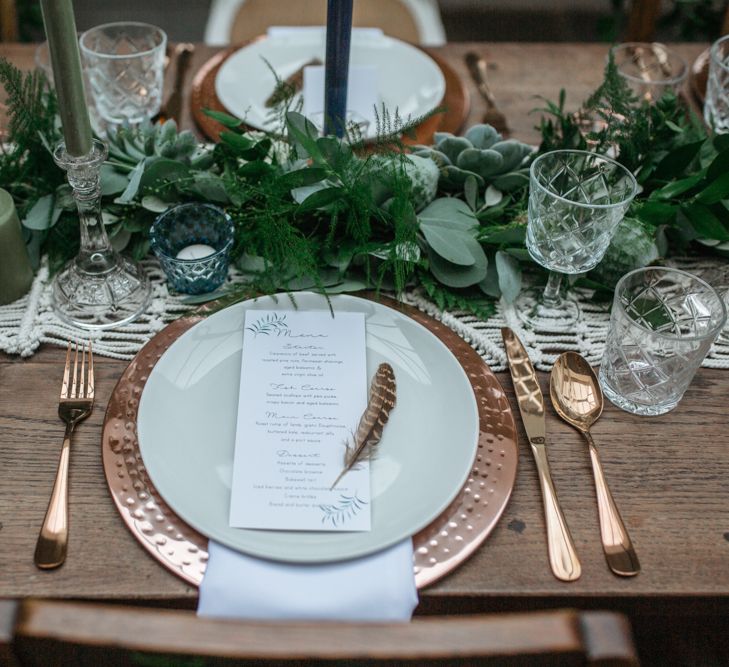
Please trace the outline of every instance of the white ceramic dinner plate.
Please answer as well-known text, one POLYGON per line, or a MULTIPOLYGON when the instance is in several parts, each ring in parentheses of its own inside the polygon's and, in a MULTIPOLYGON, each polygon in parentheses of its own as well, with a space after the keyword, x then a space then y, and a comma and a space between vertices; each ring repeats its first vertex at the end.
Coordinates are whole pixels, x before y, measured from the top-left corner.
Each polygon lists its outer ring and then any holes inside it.
MULTIPOLYGON (((324 62, 325 34, 323 30, 309 29, 305 30, 283 30, 251 43, 228 57, 218 71, 215 82, 216 95, 227 110, 253 128, 278 131, 276 115, 264 105, 277 83, 268 65, 284 80, 316 57, 324 62)), ((414 118, 429 112, 440 104, 445 94, 445 79, 436 62, 420 49, 404 42, 372 31, 355 31, 352 35, 350 65, 370 65, 375 67, 378 95, 376 103, 378 110, 384 106, 393 116, 396 110, 403 119, 414 118)), ((376 125, 371 122, 364 136, 369 139, 376 136, 376 125)))
POLYGON ((208 537, 237 550, 260 557, 289 562, 323 562, 348 559, 375 552, 418 532, 436 518, 458 494, 472 467, 477 446, 479 424, 476 401, 466 373, 447 347, 423 326, 395 310, 372 301, 344 295, 330 297, 334 311, 365 312, 368 378, 372 377, 380 362, 388 361, 395 371, 398 397, 371 468, 372 502, 372 529, 368 532, 316 532, 233 529, 228 523, 245 313, 247 309, 329 310, 325 297, 311 293, 296 294, 296 307, 286 295, 252 300, 227 308, 192 327, 172 344, 152 370, 141 397, 138 416, 138 438, 144 464, 156 489, 175 512, 192 527, 208 537))

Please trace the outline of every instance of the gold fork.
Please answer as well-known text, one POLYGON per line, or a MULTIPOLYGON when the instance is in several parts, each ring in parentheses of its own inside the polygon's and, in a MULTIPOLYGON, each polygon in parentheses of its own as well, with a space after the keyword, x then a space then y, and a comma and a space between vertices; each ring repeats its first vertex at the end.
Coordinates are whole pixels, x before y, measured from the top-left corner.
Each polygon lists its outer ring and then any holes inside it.
POLYGON ((505 115, 497 108, 495 99, 487 81, 487 65, 484 58, 473 52, 468 52, 465 56, 465 61, 471 76, 478 90, 486 105, 486 110, 483 115, 482 122, 490 125, 498 132, 507 137, 510 132, 505 115))
POLYGON ((81 348, 79 373, 79 344, 75 343, 75 352, 73 356, 73 369, 71 369, 72 343, 68 345, 58 412, 59 416, 66 424, 66 428, 57 473, 48 507, 37 543, 34 558, 36 566, 42 569, 50 569, 62 565, 66 557, 68 537, 68 477, 71 437, 77 424, 92 413, 94 394, 94 378, 92 350, 90 341, 87 350, 85 343, 81 348))

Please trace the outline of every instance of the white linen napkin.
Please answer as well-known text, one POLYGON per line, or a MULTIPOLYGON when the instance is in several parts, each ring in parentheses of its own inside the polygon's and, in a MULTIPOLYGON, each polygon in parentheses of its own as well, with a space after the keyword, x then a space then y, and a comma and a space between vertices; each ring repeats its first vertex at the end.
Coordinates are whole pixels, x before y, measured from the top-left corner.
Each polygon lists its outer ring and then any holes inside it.
POLYGON ((208 617, 267 620, 362 621, 366 622, 409 621, 418 600, 413 571, 413 548, 411 539, 407 539, 375 554, 348 561, 322 564, 296 564, 268 561, 243 554, 211 541, 208 548, 209 560, 199 593, 198 615, 208 617))

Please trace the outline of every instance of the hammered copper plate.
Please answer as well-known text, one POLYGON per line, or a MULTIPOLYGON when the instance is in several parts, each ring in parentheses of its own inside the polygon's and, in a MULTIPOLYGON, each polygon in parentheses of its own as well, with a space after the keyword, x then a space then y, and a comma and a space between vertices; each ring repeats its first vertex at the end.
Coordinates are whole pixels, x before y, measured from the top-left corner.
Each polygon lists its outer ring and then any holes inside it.
MULTIPOLYGON (((380 296, 380 302, 409 316, 427 328, 449 348, 466 372, 476 397, 479 414, 479 436, 476 456, 470 476, 451 505, 427 527, 414 536, 414 572, 417 588, 423 588, 449 573, 466 560, 483 542, 496 525, 508 502, 515 482, 518 456, 516 427, 508 400, 496 377, 471 346, 443 324, 414 308, 380 296)), ((126 369, 113 391, 106 411, 102 434, 102 456, 105 474, 114 501, 125 523, 142 546, 165 567, 189 583, 198 586, 204 574, 207 560, 207 538, 191 528, 176 515, 158 494, 144 467, 137 437, 137 417, 140 398, 148 378, 158 360, 176 339, 197 322, 200 318, 184 318, 171 323, 144 346, 126 369)))
MULTIPOLYGON (((441 103, 446 109, 444 113, 433 115, 415 129, 415 138, 403 138, 404 142, 410 144, 430 144, 435 131, 458 133, 465 121, 469 111, 470 101, 469 93, 464 83, 452 67, 440 56, 429 50, 423 49, 436 63, 444 75, 446 86, 445 94, 441 103)), ((208 139, 217 142, 221 131, 226 129, 216 121, 205 114, 204 108, 229 113, 217 96, 215 89, 215 81, 218 71, 225 60, 245 45, 237 45, 217 53, 200 68, 193 79, 190 100, 192 115, 198 127, 208 139)))

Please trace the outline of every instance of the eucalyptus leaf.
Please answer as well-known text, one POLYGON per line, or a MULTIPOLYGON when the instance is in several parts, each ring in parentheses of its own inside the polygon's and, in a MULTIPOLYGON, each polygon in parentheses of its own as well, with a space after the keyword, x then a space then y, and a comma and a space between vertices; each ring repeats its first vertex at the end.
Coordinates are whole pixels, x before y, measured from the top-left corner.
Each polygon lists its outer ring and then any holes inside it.
POLYGON ((108 196, 117 194, 123 192, 129 183, 129 177, 125 174, 120 173, 111 165, 106 163, 101 166, 100 173, 101 192, 103 196, 108 196))
POLYGON ((244 253, 237 259, 237 266, 241 271, 249 273, 256 273, 260 274, 265 273, 268 268, 268 266, 264 258, 259 256, 244 253))
POLYGON ((110 242, 114 250, 118 252, 122 252, 126 248, 129 243, 131 239, 132 234, 127 230, 119 228, 119 231, 115 233, 110 235, 110 242))
POLYGON ((508 254, 501 251, 497 251, 495 257, 495 261, 498 274, 498 281, 499 287, 504 299, 510 303, 514 301, 521 291, 522 281, 521 269, 518 261, 508 254))
POLYGON ((142 198, 141 203, 142 207, 147 210, 156 213, 161 213, 167 210, 172 205, 168 202, 164 201, 158 197, 153 195, 146 195, 142 198))
POLYGON ((291 189, 291 195, 294 200, 295 201, 300 204, 304 202, 309 196, 316 192, 334 187, 330 181, 322 181, 312 185, 304 186, 297 188, 291 189))
POLYGON ((60 209, 69 210, 76 210, 76 202, 73 196, 73 192, 71 186, 65 183, 56 188, 54 206, 60 209))
POLYGON ((480 283, 486 276, 488 265, 488 260, 479 243, 474 238, 469 238, 469 250, 474 258, 474 263, 468 267, 449 262, 431 250, 429 254, 430 269, 436 279, 448 287, 459 288, 465 288, 480 283))
POLYGON ((101 211, 102 222, 106 226, 110 226, 120 221, 120 217, 114 214, 107 209, 101 211))
POLYGON ((488 255, 488 264, 486 277, 479 283, 479 287, 486 295, 496 298, 501 298, 501 291, 499 284, 498 273, 495 260, 495 253, 488 255))
POLYGON ((360 291, 370 289, 374 286, 361 280, 352 279, 348 279, 340 283, 326 287, 322 292, 326 294, 339 294, 360 291))
POLYGON ((189 177, 190 173, 189 166, 179 161, 166 158, 158 158, 149 161, 140 180, 140 187, 147 188, 155 187, 157 188, 180 180, 189 177))
POLYGON ((471 266, 475 264, 476 260, 470 250, 472 235, 465 231, 438 223, 421 224, 421 229, 431 249, 444 259, 460 266, 471 266))
POLYGON ((51 216, 54 205, 54 195, 49 194, 40 197, 36 203, 32 206, 23 220, 23 224, 26 228, 38 231, 48 230, 51 225, 51 216))
POLYGON ((443 197, 434 200, 424 209, 417 215, 421 226, 434 224, 444 226, 456 228, 466 231, 472 230, 479 224, 467 203, 454 197, 443 197))
POLYGON ((58 198, 56 198, 51 215, 50 223, 50 227, 52 227, 56 224, 64 210, 62 207, 58 206, 58 198))
POLYGON ((491 244, 523 244, 525 241, 527 226, 522 224, 514 223, 507 225, 496 225, 489 227, 485 226, 481 227, 480 234, 480 241, 491 244))
POLYGON ((297 215, 313 210, 324 208, 341 199, 343 194, 341 189, 336 187, 329 187, 314 192, 308 196, 301 202, 297 211, 297 215))
POLYGON ((226 204, 230 202, 223 180, 220 176, 207 172, 194 173, 193 179, 194 183, 190 189, 205 200, 221 204, 226 204))

